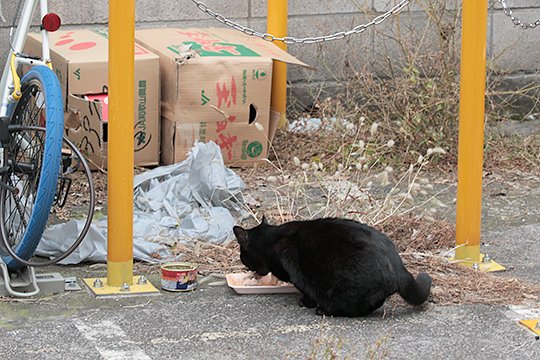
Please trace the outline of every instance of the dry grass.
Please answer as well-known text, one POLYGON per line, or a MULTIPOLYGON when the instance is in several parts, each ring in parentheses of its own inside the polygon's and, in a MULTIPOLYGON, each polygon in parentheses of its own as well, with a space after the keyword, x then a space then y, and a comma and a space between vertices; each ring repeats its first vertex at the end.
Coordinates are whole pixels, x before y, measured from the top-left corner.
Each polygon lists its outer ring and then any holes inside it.
POLYGON ((240 261, 239 252, 239 247, 238 243, 234 241, 223 245, 216 245, 205 242, 195 241, 193 246, 187 246, 179 244, 174 248, 174 252, 178 254, 184 254, 182 261, 198 264, 199 272, 205 275, 213 273, 222 273, 237 272, 246 269, 245 268, 240 261))
POLYGON ((486 143, 485 159, 484 161, 485 165, 484 168, 488 170, 492 169, 494 170, 503 169, 512 171, 516 169, 540 176, 540 132, 538 133, 532 133, 527 136, 511 135, 513 136, 495 134, 488 137, 486 143))
POLYGON ((426 272, 433 277, 433 287, 431 301, 442 305, 475 303, 492 304, 517 304, 540 300, 540 286, 526 283, 521 280, 495 274, 478 271, 451 262, 443 255, 453 248, 455 240, 455 230, 453 225, 444 221, 439 221, 428 223, 411 217, 407 218, 393 218, 383 225, 381 229, 393 238, 408 269, 413 273, 426 272))
POLYGON ((432 222, 427 221, 421 218, 410 215, 400 216, 391 217, 377 228, 393 240, 400 253, 412 253, 416 252, 421 253, 442 251, 453 247, 455 242, 455 230, 453 225, 446 221, 440 220, 436 220, 432 222))
MULTIPOLYGON (((82 171, 78 171, 69 175, 72 180, 72 184, 69 191, 69 195, 65 204, 62 208, 56 205, 52 207, 52 216, 49 222, 64 221, 77 217, 86 216, 90 201, 90 194, 88 181, 85 175, 82 171)), ((107 179, 106 174, 99 172, 94 172, 92 175, 92 180, 94 184, 95 194, 95 210, 100 211, 107 202, 107 179)))
MULTIPOLYGON (((349 70, 346 74, 336 74, 333 80, 339 84, 340 93, 328 94, 321 90, 325 85, 313 86, 310 103, 293 102, 291 109, 298 116, 318 118, 323 120, 338 119, 355 126, 354 131, 342 132, 342 136, 324 131, 312 136, 300 135, 288 135, 297 139, 281 140, 287 148, 296 153, 297 144, 309 151, 302 151, 301 161, 311 162, 314 158, 320 159, 327 168, 332 168, 342 157, 354 152, 355 142, 362 141, 366 144, 364 152, 359 156, 364 156, 369 167, 375 159, 379 159, 378 166, 382 168, 389 165, 395 167, 412 162, 431 148, 442 148, 447 152, 429 165, 450 168, 455 166, 457 159, 459 99, 459 44, 460 12, 446 9, 447 0, 418 0, 414 2, 427 13, 426 23, 416 29, 408 19, 409 14, 405 11, 389 21, 393 26, 374 27, 379 44, 374 64, 364 60, 352 61, 349 70), (384 146, 389 141, 394 142, 394 151, 390 151, 384 146), (378 129, 377 134, 370 134, 370 130, 375 123, 378 129), (326 150, 322 155, 321 148, 326 150)), ((533 82, 511 90, 505 85, 504 78, 507 74, 488 62, 488 78, 486 92, 486 125, 496 124, 507 119, 523 120, 540 114, 540 84, 533 82)), ((536 137, 524 139, 506 136, 486 138, 486 168, 505 166, 530 170, 540 167, 540 140, 536 137)), ((332 68, 332 62, 340 60, 329 58, 328 67, 332 68)), ((354 50, 350 51, 349 57, 355 57, 354 50)))

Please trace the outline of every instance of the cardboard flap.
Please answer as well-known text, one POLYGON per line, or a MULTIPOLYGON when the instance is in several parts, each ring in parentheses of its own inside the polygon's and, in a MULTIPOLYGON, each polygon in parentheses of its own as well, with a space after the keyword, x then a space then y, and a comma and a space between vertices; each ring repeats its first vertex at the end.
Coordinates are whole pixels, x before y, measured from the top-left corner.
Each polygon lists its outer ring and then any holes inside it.
POLYGON ((82 97, 70 94, 68 100, 68 113, 75 117, 76 121, 69 122, 70 127, 66 126, 66 131, 79 147, 88 154, 100 153, 102 143, 107 141, 103 136, 102 105, 100 102, 87 100, 82 97))
MULTIPOLYGON (((227 29, 228 32, 231 39, 236 38, 241 39, 242 42, 251 45, 250 47, 262 56, 268 58, 289 64, 298 65, 310 69, 315 70, 316 68, 305 63, 297 59, 284 50, 279 47, 274 42, 267 41, 255 36, 246 35, 238 31, 227 29)), ((211 30, 219 31, 223 31, 223 29, 216 29, 211 30)))
POLYGON ((274 44, 257 37, 246 35, 237 30, 220 28, 208 28, 204 29, 194 28, 181 29, 176 28, 154 29, 137 30, 136 39, 147 46, 150 42, 153 50, 176 59, 179 63, 191 58, 220 57, 263 57, 309 68, 314 68, 297 59, 274 44))
POLYGON ((77 130, 82 127, 82 119, 81 112, 77 109, 72 107, 65 110, 64 115, 64 126, 66 129, 77 130))

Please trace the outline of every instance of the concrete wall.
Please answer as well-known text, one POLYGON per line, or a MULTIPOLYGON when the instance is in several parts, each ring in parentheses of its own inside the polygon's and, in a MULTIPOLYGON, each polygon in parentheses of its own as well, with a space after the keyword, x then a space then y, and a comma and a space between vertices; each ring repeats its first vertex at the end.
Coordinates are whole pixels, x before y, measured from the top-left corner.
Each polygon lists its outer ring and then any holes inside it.
MULTIPOLYGON (((337 84, 361 69, 373 71, 380 76, 389 76, 388 59, 394 64, 405 64, 404 45, 410 50, 418 48, 428 58, 430 53, 448 45, 441 42, 438 29, 444 29, 453 35, 455 48, 459 49, 459 0, 412 0, 412 4, 397 17, 393 17, 361 34, 344 39, 321 44, 294 44, 289 47, 290 52, 305 62, 318 67, 317 72, 311 72, 295 67, 289 68, 289 78, 296 92, 300 94, 321 84, 331 89, 337 84), (430 14, 440 14, 441 4, 447 9, 441 21, 435 22, 425 9, 429 8, 429 3, 440 4, 430 9, 430 14)), ((506 73, 511 82, 523 83, 540 80, 540 28, 526 31, 516 28, 504 14, 499 3, 494 0, 490 5, 487 54, 495 70, 506 73)), ((323 35, 349 29, 356 25, 366 22, 389 9, 397 0, 337 0, 327 1, 289 0, 289 32, 291 36, 299 37, 323 35)), ((197 8, 190 0, 137 0, 137 24, 139 28, 156 27, 221 26, 197 8)), ((61 15, 65 29, 83 27, 102 27, 107 26, 108 0, 51 0, 49 8, 61 15)), ((265 19, 267 0, 203 0, 209 7, 229 18, 263 32, 267 26, 265 19)), ((540 0, 507 0, 517 16, 531 23, 540 17, 540 0)), ((0 24, 1 59, 5 59, 9 36, 9 25, 14 17, 17 1, 2 0, 3 14, 7 22, 0 24)))

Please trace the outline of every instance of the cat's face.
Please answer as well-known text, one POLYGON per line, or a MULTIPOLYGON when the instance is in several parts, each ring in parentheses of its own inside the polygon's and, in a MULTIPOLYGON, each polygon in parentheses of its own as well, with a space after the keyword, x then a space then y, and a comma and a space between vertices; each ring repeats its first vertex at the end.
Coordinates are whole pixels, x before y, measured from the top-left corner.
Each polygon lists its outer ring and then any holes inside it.
POLYGON ((263 240, 258 234, 262 227, 266 225, 266 223, 263 218, 263 223, 254 229, 248 230, 238 226, 233 227, 234 233, 240 245, 240 258, 242 263, 251 270, 263 276, 268 274, 269 272, 264 260, 264 255, 263 240))

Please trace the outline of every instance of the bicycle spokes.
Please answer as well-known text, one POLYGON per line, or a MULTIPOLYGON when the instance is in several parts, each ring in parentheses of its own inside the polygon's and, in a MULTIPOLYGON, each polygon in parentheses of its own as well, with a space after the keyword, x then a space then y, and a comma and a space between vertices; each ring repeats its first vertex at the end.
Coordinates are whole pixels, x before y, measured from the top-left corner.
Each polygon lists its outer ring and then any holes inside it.
MULTIPOLYGON (((5 149, 4 158, 4 163, 2 179, 2 187, 6 190, 2 191, 3 212, 4 225, 8 230, 8 237, 10 244, 15 245, 21 239, 28 224, 28 219, 30 218, 39 181, 39 171, 42 159, 39 155, 42 153, 44 144, 43 132, 27 130, 25 131, 12 131, 12 135, 8 145, 5 149)), ((16 126, 10 126, 11 130, 18 127, 16 126)))

